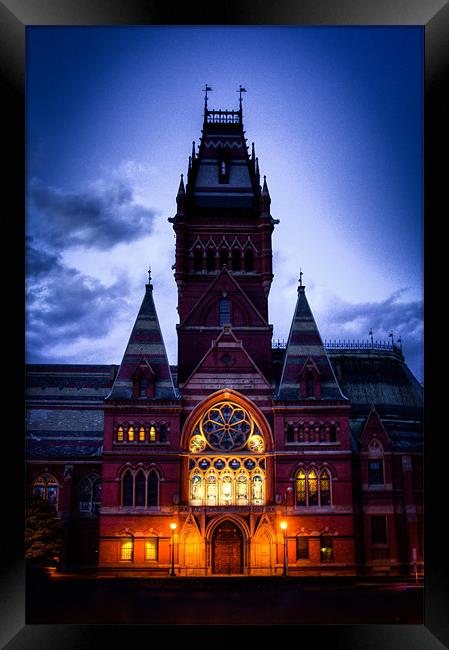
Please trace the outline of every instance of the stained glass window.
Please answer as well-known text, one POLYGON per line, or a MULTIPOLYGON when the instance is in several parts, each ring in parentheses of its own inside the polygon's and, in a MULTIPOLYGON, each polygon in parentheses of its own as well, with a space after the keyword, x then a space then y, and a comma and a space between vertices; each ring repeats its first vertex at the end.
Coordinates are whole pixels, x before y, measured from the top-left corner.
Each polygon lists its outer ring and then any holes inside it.
POLYGON ((213 473, 207 475, 206 482, 206 505, 213 506, 217 505, 218 501, 217 476, 213 473))
MULTIPOLYGON (((219 301, 219 324, 221 327, 225 325, 231 324, 231 305, 230 300, 224 298, 219 301)), ((227 262, 223 262, 224 265, 227 262)), ((221 262, 221 256, 220 259, 221 262)))
POLYGON ((296 487, 296 491, 297 505, 302 506, 306 506, 306 477, 305 473, 302 469, 297 473, 296 487))
POLYGON ((221 505, 230 505, 233 501, 233 477, 229 474, 223 474, 221 481, 221 500, 220 498, 221 505))
POLYGON ((310 470, 308 476, 308 505, 313 506, 318 505, 318 486, 317 475, 315 470, 310 470))
POLYGON ((259 473, 252 476, 252 501, 253 505, 263 505, 264 501, 263 478, 259 473))
POLYGON ((330 476, 328 471, 325 469, 321 471, 320 480, 320 506, 326 506, 330 505, 331 501, 330 486, 330 476))
POLYGON ((145 561, 157 560, 158 554, 158 538, 156 537, 145 538, 145 561))
POLYGON ((80 481, 78 490, 79 494, 79 508, 80 512, 84 512, 97 513, 99 510, 101 502, 101 484, 100 477, 95 474, 89 474, 80 481))
POLYGON ((58 482, 53 475, 45 474, 36 478, 33 482, 33 494, 47 500, 51 504, 58 508, 59 483, 58 482))
POLYGON ((248 505, 248 477, 245 473, 240 473, 237 478, 237 505, 248 505))
POLYGON ((122 538, 121 543, 121 561, 133 561, 133 538, 122 538))
POLYGON ((202 505, 203 499, 203 478, 199 472, 195 472, 191 479, 191 494, 190 501, 192 505, 202 505))

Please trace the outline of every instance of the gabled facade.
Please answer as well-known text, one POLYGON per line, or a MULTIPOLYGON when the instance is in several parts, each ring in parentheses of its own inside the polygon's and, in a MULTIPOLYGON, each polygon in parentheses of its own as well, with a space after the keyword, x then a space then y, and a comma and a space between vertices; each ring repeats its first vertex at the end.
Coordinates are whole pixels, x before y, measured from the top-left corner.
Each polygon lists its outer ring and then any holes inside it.
MULTIPOLYGON (((174 275, 178 290, 178 367, 170 368, 157 316, 151 277, 145 288, 145 294, 120 366, 83 367, 78 377, 76 367, 29 367, 29 489, 55 501, 67 529, 66 566, 97 565, 102 572, 161 575, 208 575, 353 574, 378 570, 388 573, 410 572, 412 548, 422 560, 422 500, 410 479, 419 460, 405 461, 391 431, 382 414, 381 398, 354 412, 350 394, 354 385, 340 357, 334 362, 324 346, 300 279, 286 350, 273 350, 267 302, 273 276, 271 235, 278 221, 270 215, 270 197, 265 177, 261 185, 254 144, 249 154, 241 111, 211 111, 205 105, 202 140, 190 157, 186 185, 181 177, 172 224, 176 238, 174 275), (94 396, 83 388, 97 372, 100 389, 94 396), (398 459, 402 459, 400 484, 391 477, 398 474, 398 459), (413 506, 417 525, 409 518, 413 506)), ((409 376, 403 387, 404 394, 419 393, 409 376)), ((393 349, 389 365, 405 365, 393 349)), ((414 430, 420 436, 419 411, 415 412, 414 430)), ((361 381, 369 384, 369 371, 361 381)))

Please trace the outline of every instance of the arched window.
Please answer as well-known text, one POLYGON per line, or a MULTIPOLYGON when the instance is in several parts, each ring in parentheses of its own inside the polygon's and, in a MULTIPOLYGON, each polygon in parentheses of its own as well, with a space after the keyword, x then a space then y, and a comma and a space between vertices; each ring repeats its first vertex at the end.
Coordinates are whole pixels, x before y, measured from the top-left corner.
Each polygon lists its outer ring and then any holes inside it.
POLYGON ((232 270, 237 272, 241 270, 241 253, 240 249, 236 248, 234 248, 232 252, 232 270))
POLYGON ((328 470, 322 469, 320 476, 320 506, 327 506, 331 504, 330 476, 328 470))
POLYGON ((202 476, 199 472, 195 472, 191 478, 190 501, 191 505, 202 505, 203 501, 203 480, 202 476))
POLYGON ((124 475, 122 481, 122 506, 133 506, 133 476, 130 470, 127 470, 124 475))
POLYGON ((58 509, 59 488, 59 483, 53 475, 49 474, 44 474, 37 477, 33 482, 32 489, 33 487, 33 495, 38 496, 45 499, 57 509, 58 509))
POLYGON ((264 481, 262 475, 259 473, 255 473, 252 478, 252 505, 264 505, 264 481))
POLYGON ((146 482, 145 480, 145 476, 142 470, 139 470, 135 476, 135 506, 140 507, 145 506, 145 486, 146 482))
POLYGON ((206 262, 207 272, 211 272, 215 271, 216 267, 216 257, 215 250, 213 249, 208 249, 207 252, 206 262))
POLYGON ((227 249, 226 248, 222 248, 220 251, 219 257, 220 261, 220 270, 225 264, 227 267, 228 263, 229 253, 227 249))
POLYGON ((144 426, 140 426, 139 431, 139 440, 140 442, 144 442, 145 440, 145 430, 144 426))
POLYGON ((78 490, 79 498, 79 508, 80 512, 96 514, 99 512, 101 501, 101 478, 96 474, 89 474, 80 481, 78 490))
POLYGON ((159 481, 157 473, 153 470, 151 470, 148 475, 147 484, 147 503, 148 507, 157 507, 158 505, 159 481))
POLYGON ((312 469, 308 474, 308 506, 314 506, 318 505, 318 483, 316 471, 312 469))
POLYGON ((247 505, 249 500, 248 497, 248 476, 242 472, 237 477, 237 493, 236 497, 237 505, 247 505))
POLYGON ((225 506, 229 505, 233 503, 233 476, 229 472, 222 474, 221 481, 221 485, 220 504, 225 506))
POLYGON ((291 443, 295 441, 294 431, 294 427, 292 424, 288 424, 290 425, 287 425, 286 436, 286 441, 289 443, 291 443))
POLYGON ((331 424, 330 428, 329 429, 329 442, 336 442, 337 440, 337 428, 336 424, 331 424))
POLYGON ((128 440, 129 442, 133 442, 135 440, 135 436, 134 427, 132 426, 130 426, 128 430, 128 440))
POLYGON ((248 272, 252 272, 254 269, 254 256, 253 251, 251 248, 247 248, 245 251, 244 257, 245 261, 245 271, 248 272))
POLYGON ((219 303, 219 325, 222 326, 231 324, 231 304, 230 300, 226 298, 222 298, 219 303))
POLYGON ((145 539, 145 561, 158 560, 158 539, 155 535, 154 537, 150 537, 145 539))
POLYGON ((300 469, 297 475, 296 482, 296 501, 298 506, 306 506, 306 475, 304 470, 300 469))
POLYGON ((117 441, 119 442, 123 442, 124 440, 124 431, 123 426, 119 426, 117 430, 117 441))
POLYGON ((165 425, 161 425, 159 428, 159 440, 162 444, 163 443, 167 441, 167 426, 165 425))
POLYGON ((203 251, 199 249, 198 249, 194 251, 194 271, 197 272, 201 272, 203 267, 203 251))
POLYGON ((218 503, 218 494, 217 475, 214 473, 209 473, 206 478, 206 505, 211 506, 216 506, 218 503))
POLYGON ((151 442, 155 442, 156 440, 156 430, 155 426, 151 425, 149 431, 149 441, 151 442))

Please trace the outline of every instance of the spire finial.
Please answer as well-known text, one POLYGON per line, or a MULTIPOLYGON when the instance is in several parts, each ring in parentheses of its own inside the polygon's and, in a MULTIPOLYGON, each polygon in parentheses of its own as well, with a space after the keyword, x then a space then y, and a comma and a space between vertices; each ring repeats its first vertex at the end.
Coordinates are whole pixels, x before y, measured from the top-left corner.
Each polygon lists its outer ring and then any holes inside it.
POLYGON ((208 92, 208 91, 212 91, 212 87, 211 87, 207 84, 205 84, 205 88, 203 90, 205 93, 204 99, 205 103, 205 110, 207 110, 208 92))
POLYGON ((302 278, 303 274, 302 270, 300 267, 300 271, 299 286, 301 287, 303 286, 302 282, 302 278))
POLYGON ((242 108, 242 93, 247 91, 245 88, 240 85, 239 86, 239 90, 237 91, 235 91, 239 93, 239 109, 241 112, 242 108))
POLYGON ((151 274, 151 265, 150 263, 148 270, 148 285, 151 285, 151 279, 152 281, 151 274))

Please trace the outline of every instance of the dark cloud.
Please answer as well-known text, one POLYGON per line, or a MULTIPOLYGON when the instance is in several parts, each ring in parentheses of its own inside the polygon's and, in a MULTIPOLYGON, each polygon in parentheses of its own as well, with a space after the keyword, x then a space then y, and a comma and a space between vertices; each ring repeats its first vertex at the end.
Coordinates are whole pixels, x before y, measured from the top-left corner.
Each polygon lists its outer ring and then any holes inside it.
POLYGON ((326 320, 321 329, 322 337, 329 340, 342 339, 371 341, 369 333, 372 328, 374 340, 383 341, 391 341, 389 334, 393 332, 395 343, 400 337, 402 341, 402 347, 406 362, 419 381, 423 379, 423 300, 408 302, 400 299, 407 289, 400 289, 383 301, 352 304, 341 301, 335 301, 326 315, 326 320))
POLYGON ((119 242, 125 243, 137 240, 150 234, 156 214, 153 210, 146 208, 135 201, 132 188, 122 180, 99 181, 89 186, 82 192, 70 192, 49 186, 35 178, 30 181, 28 192, 28 220, 29 234, 50 248, 57 250, 78 246, 103 250, 111 248, 119 242))

